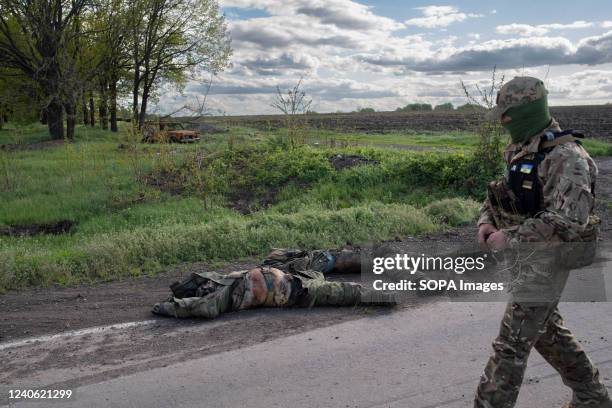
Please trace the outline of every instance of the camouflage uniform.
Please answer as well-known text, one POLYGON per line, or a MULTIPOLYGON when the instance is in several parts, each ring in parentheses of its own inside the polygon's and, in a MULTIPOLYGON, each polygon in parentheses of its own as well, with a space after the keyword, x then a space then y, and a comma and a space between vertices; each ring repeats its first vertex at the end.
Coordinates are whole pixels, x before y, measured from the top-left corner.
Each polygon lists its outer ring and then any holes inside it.
MULTIPOLYGON (((512 408, 516 402, 531 349, 535 348, 561 375, 564 383, 574 391, 570 407, 612 407, 605 387, 600 380, 599 373, 571 332, 566 328, 557 306, 570 269, 546 255, 537 259, 517 263, 512 272, 515 279, 511 285, 513 298, 508 304, 502 321, 499 335, 493 343, 493 352, 478 386, 474 406, 478 408, 512 408), (548 296, 543 296, 543 291, 549 288, 548 296)), ((597 172, 596 165, 579 143, 570 142, 554 145, 536 168, 541 185, 541 209, 536 214, 526 215, 503 207, 501 196, 507 195, 508 175, 489 186, 487 199, 482 209, 478 225, 491 224, 505 233, 511 251, 527 243, 543 243, 549 247, 557 243, 582 241, 596 239, 597 218, 592 215, 594 204, 593 188, 597 172)), ((492 114, 499 117, 509 108, 546 95, 542 81, 524 77, 515 79, 499 90, 498 105, 492 114)), ((532 137, 524 144, 511 144, 505 149, 504 158, 510 169, 523 158, 536 156, 542 147, 542 135, 561 130, 554 119, 548 129, 532 137)))
POLYGON ((330 282, 325 279, 324 274, 333 271, 340 254, 338 251, 319 251, 275 250, 266 259, 261 266, 247 271, 240 271, 224 274, 213 272, 194 273, 183 282, 171 285, 173 295, 169 301, 154 305, 153 313, 181 318, 188 317, 216 318, 221 313, 261 307, 351 306, 363 303, 371 304, 394 305, 395 301, 392 295, 363 288, 360 284, 352 282, 330 282))

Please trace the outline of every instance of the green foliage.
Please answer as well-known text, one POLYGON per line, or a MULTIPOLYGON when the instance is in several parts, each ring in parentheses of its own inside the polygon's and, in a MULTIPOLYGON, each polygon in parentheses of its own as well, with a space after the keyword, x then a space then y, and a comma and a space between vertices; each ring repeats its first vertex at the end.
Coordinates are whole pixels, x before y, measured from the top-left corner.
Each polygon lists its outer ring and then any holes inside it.
POLYGON ((454 108, 453 104, 449 102, 450 103, 446 103, 438 105, 437 104, 434 108, 434 111, 453 111, 454 109, 454 108))
POLYGON ((451 225, 462 225, 472 223, 477 217, 479 213, 480 204, 474 200, 453 198, 451 199, 445 199, 429 204, 424 208, 424 212, 436 222, 451 225))
POLYGON ((401 112, 407 112, 422 111, 424 112, 433 110, 431 104, 417 103, 411 103, 413 104, 408 104, 403 107, 397 108, 396 111, 401 112))
POLYGON ((362 107, 364 108, 360 108, 355 112, 360 113, 374 113, 377 111, 373 108, 369 107, 362 107))
POLYGON ((588 138, 582 140, 583 145, 590 155, 594 157, 601 156, 612 156, 612 143, 603 140, 588 138))
POLYGON ((507 137, 501 124, 497 122, 486 121, 482 120, 479 124, 477 131, 479 136, 479 143, 474 153, 474 159, 479 162, 478 170, 481 174, 482 178, 491 180, 496 178, 501 174, 503 167, 502 149, 504 145, 503 139, 507 137))
POLYGON ((487 109, 480 105, 473 103, 468 103, 461 105, 457 106, 456 110, 460 112, 483 112, 487 109))
MULTIPOLYGON (((0 236, 0 289, 55 283, 69 284, 153 272, 178 262, 228 260, 251 256, 263 256, 272 246, 324 247, 389 239, 406 234, 417 234, 467 222, 474 217, 474 202, 456 196, 481 195, 486 182, 475 169, 478 165, 469 152, 419 152, 361 147, 315 147, 301 144, 287 150, 276 143, 271 135, 238 128, 231 130, 232 144, 228 144, 229 135, 209 136, 199 145, 148 145, 131 143, 126 133, 112 135, 95 128, 78 127, 75 143, 7 153, 8 164, 2 168, 8 173, 9 186, 0 192, 0 225, 46 223, 68 218, 78 222, 72 234, 13 237, 0 236), (328 159, 336 154, 358 154, 380 162, 376 165, 363 165, 336 171, 328 159), (248 206, 248 216, 240 213, 248 206), (250 205, 238 204, 242 199, 250 205)), ((38 128, 23 131, 23 138, 29 141, 38 128)))

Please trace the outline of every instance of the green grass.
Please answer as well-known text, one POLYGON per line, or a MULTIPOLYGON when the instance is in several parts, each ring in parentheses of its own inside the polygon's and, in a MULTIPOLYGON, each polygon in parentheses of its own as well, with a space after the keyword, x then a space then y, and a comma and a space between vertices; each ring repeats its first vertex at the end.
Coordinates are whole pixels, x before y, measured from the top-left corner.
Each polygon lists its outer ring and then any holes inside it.
MULTIPOLYGON (((472 151, 478 144, 478 135, 468 132, 429 132, 429 133, 406 131, 398 131, 382 134, 350 133, 341 133, 325 130, 317 130, 309 133, 309 140, 323 144, 330 144, 363 145, 384 146, 389 145, 446 150, 453 149, 472 151)), ((603 140, 586 138, 582 141, 584 146, 593 157, 602 156, 608 156, 612 155, 612 143, 603 140)))
POLYGON ((54 283, 70 284, 89 280, 112 279, 119 277, 159 271, 163 266, 180 262, 227 259, 256 255, 262 256, 273 247, 292 247, 311 248, 343 245, 349 242, 355 243, 386 239, 399 235, 433 232, 440 228, 426 213, 411 206, 402 204, 380 205, 358 206, 337 211, 326 211, 314 210, 291 214, 259 213, 253 216, 232 215, 208 222, 192 223, 180 223, 155 227, 141 227, 110 233, 101 233, 94 235, 77 234, 64 238, 63 245, 48 247, 39 239, 36 246, 24 239, 13 241, 10 247, 1 249, 3 259, 1 287, 6 288, 54 283))
POLYGON ((582 142, 584 147, 588 151, 590 155, 594 157, 605 156, 612 156, 612 143, 607 142, 602 140, 594 139, 584 139, 582 142))
MULTIPOLYGON (((422 134, 350 135, 316 131, 301 134, 304 139, 315 137, 327 142, 315 146, 298 143, 292 147, 280 132, 265 132, 244 128, 232 128, 230 133, 203 137, 202 143, 194 145, 148 145, 131 142, 125 128, 116 135, 100 129, 78 126, 75 143, 34 150, 12 151, 0 150, 0 225, 42 224, 68 219, 78 222, 73 233, 55 236, 14 237, 0 236, 0 290, 35 285, 70 284, 157 272, 174 263, 197 261, 215 262, 266 254, 271 248, 288 246, 309 248, 357 244, 440 230, 449 226, 474 222, 486 180, 470 155, 476 141, 475 136, 467 134, 422 134), (330 164, 329 157, 340 153, 360 154, 381 163, 337 171, 330 164), (385 144, 400 144, 458 149, 422 152, 384 148, 385 144), (330 141, 355 136, 371 146, 340 146, 330 141), (238 200, 247 200, 252 213, 245 215, 235 210, 238 200)), ((24 144, 45 140, 45 129, 38 124, 0 133, 1 144, 20 139, 24 144)), ((587 148, 609 153, 609 143, 587 140, 587 148)))
POLYGON ((10 122, 3 125, 3 130, 0 130, 0 145, 5 144, 28 144, 46 141, 50 139, 46 126, 38 123, 30 124, 20 124, 18 125, 10 122))
POLYGON ((310 138, 321 143, 339 143, 344 142, 350 145, 366 145, 383 146, 388 145, 409 146, 433 148, 438 148, 443 150, 454 149, 471 149, 477 146, 478 141, 477 137, 473 133, 463 132, 425 132, 397 131, 381 134, 373 134, 349 132, 345 133, 341 133, 325 130, 317 130, 309 133, 310 138))

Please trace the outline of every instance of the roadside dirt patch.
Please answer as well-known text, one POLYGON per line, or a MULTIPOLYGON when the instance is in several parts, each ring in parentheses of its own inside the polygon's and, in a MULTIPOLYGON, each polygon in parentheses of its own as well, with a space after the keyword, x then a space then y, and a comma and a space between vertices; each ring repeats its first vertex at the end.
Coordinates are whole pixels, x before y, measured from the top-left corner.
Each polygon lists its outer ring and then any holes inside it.
POLYGON ((292 184, 296 185, 301 189, 306 189, 309 187, 309 183, 300 182, 295 179, 290 179, 279 185, 262 188, 257 191, 246 188, 236 188, 228 197, 228 206, 240 213, 246 215, 266 208, 274 204, 278 201, 278 194, 286 187, 292 184))
MULTIPOLYGON (((71 287, 60 287, 38 288, 13 291, 0 295, 0 308, 4 311, 0 316, 0 343, 16 338, 34 336, 83 328, 152 318, 151 309, 154 304, 167 298, 170 294, 169 285, 176 280, 181 280, 190 273, 212 269, 207 264, 199 263, 178 266, 154 277, 142 277, 127 279, 123 281, 71 287)), ((248 263, 232 263, 214 270, 224 272, 246 269, 255 264, 254 260, 248 263)))
POLYGON ((44 234, 55 235, 65 234, 71 232, 73 228, 77 225, 77 221, 67 220, 62 220, 54 223, 40 224, 31 224, 0 226, 0 235, 9 236, 31 236, 44 234))

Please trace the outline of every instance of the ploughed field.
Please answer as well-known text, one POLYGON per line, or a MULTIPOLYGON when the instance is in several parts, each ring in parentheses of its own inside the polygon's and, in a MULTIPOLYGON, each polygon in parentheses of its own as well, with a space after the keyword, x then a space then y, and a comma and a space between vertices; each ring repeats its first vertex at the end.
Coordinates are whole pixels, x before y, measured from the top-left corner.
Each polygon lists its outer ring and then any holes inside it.
MULTIPOLYGON (((296 120, 304 121, 308 126, 323 129, 382 133, 409 129, 415 131, 440 131, 473 130, 483 116, 481 112, 466 112, 448 111, 446 112, 395 112, 308 114, 296 120)), ((558 120, 563 128, 582 130, 588 137, 612 139, 612 105, 592 105, 588 106, 563 106, 551 108, 553 116, 558 120)), ((211 118, 217 122, 232 126, 244 126, 255 127, 261 130, 275 129, 285 126, 285 118, 281 115, 256 115, 252 116, 236 116, 211 118)))

